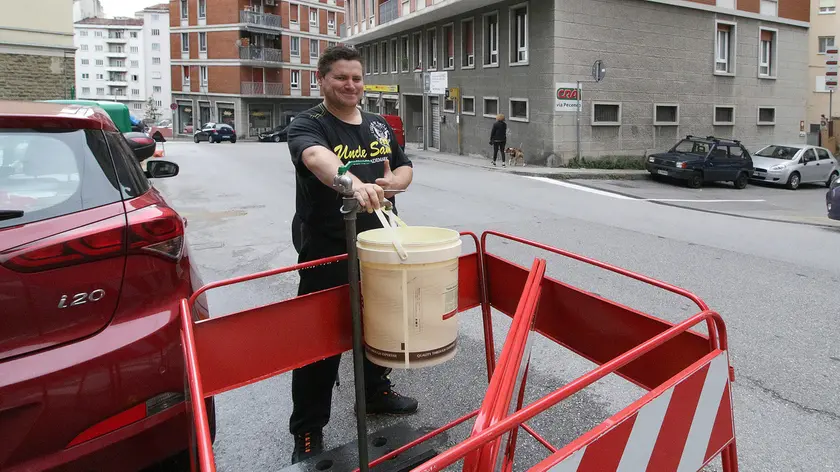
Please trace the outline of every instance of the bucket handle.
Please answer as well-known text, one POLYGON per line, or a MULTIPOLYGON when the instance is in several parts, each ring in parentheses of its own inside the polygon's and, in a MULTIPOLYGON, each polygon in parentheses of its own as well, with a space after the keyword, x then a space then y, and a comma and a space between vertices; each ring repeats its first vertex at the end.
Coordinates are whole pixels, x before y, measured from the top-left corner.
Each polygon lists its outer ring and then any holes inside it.
POLYGON ((406 226, 405 223, 389 210, 377 209, 375 213, 381 223, 391 237, 391 241, 401 260, 405 261, 407 258, 407 253, 401 243, 395 229, 400 222, 402 226, 406 226), (390 223, 385 216, 386 212, 390 218, 390 223))

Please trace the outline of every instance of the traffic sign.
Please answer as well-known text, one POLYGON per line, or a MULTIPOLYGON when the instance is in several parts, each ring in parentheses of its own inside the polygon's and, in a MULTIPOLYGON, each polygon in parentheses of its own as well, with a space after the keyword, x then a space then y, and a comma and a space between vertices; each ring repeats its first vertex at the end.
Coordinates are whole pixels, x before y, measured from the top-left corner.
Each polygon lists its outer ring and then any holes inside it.
POLYGON ((170 109, 173 110, 177 110, 178 106, 178 104, 173 102, 172 104, 171 102, 170 109))
POLYGON ((831 48, 826 50, 826 60, 825 83, 826 89, 832 91, 836 91, 838 87, 838 48, 831 48))

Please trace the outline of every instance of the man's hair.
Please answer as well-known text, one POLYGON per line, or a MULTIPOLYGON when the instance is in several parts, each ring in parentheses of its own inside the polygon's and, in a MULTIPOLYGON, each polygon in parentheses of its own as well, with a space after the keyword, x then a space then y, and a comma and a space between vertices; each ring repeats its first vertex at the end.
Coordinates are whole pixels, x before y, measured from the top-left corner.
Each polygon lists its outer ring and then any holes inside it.
POLYGON ((357 49, 343 45, 336 45, 326 49, 320 57, 318 63, 318 72, 323 79, 330 71, 333 64, 334 63, 340 60, 357 61, 364 66, 362 57, 357 49))

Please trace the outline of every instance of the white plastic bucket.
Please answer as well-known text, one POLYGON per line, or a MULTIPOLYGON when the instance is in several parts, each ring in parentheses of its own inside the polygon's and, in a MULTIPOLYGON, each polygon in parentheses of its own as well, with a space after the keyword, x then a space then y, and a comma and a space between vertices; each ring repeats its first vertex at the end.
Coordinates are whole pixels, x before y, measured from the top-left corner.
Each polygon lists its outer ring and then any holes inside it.
POLYGON ((373 363, 390 368, 421 368, 440 364, 453 358, 457 351, 458 265, 461 248, 459 232, 443 228, 415 226, 367 230, 358 235, 357 246, 360 261, 364 339, 367 358, 373 363), (392 240, 396 237, 407 257, 401 258, 392 240))

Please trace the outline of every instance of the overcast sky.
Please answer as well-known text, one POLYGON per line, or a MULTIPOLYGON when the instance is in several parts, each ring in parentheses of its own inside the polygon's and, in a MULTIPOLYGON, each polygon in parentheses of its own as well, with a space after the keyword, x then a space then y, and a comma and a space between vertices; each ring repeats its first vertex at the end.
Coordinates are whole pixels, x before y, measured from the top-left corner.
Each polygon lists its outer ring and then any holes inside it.
POLYGON ((149 6, 161 3, 168 3, 164 0, 100 0, 107 16, 112 17, 121 16, 134 17, 135 12, 139 11, 149 6))

